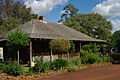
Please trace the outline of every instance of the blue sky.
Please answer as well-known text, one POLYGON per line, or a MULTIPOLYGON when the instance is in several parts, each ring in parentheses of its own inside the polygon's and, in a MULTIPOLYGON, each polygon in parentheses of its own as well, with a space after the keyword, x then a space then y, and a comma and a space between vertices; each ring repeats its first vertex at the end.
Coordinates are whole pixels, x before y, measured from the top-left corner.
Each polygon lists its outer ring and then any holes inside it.
POLYGON ((61 16, 60 12, 66 5, 70 3, 75 6, 75 7, 79 9, 78 13, 90 13, 93 8, 98 4, 104 0, 69 0, 68 2, 62 5, 59 5, 55 6, 55 8, 50 12, 46 14, 43 14, 46 16, 46 20, 49 22, 55 22, 55 23, 59 20, 61 16))
MULTIPOLYGON (((105 17, 108 20, 112 23, 113 27, 112 33, 113 32, 117 30, 120 30, 120 0, 23 0, 25 1, 24 5, 26 5, 26 6, 31 8, 32 9, 32 13, 37 14, 40 16, 42 16, 40 15, 46 16, 46 21, 51 22, 57 23, 58 19, 59 21, 61 17, 61 13, 60 13, 65 6, 70 3, 76 7, 76 8, 80 8, 79 9, 78 13, 89 13, 93 12, 94 13, 98 13, 105 17)), ((22 0, 18 0, 20 1, 22 0)))

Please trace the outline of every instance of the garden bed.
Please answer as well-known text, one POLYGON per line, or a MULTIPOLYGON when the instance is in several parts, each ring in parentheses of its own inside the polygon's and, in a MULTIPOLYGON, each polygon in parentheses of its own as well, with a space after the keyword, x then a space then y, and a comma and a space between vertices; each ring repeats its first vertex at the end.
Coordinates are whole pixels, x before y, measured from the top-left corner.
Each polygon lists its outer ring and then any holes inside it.
MULTIPOLYGON (((62 70, 54 71, 48 71, 44 73, 39 74, 35 74, 26 76, 27 75, 15 76, 10 76, 4 73, 0 73, 0 80, 32 80, 42 78, 44 77, 53 75, 58 74, 66 73, 69 71, 66 69, 62 70)), ((83 69, 94 67, 103 66, 107 65, 111 65, 111 63, 102 63, 98 64, 94 64, 81 66, 77 68, 76 67, 76 71, 83 69)))

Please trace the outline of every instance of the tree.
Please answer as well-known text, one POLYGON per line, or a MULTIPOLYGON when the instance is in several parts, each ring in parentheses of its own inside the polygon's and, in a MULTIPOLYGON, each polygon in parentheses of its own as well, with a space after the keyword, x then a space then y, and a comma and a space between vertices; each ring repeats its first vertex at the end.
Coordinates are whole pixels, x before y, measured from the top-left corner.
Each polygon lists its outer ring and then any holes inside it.
POLYGON ((27 47, 29 44, 30 39, 29 38, 27 34, 22 32, 18 30, 15 32, 13 32, 8 35, 8 40, 6 45, 11 49, 13 50, 17 50, 18 60, 19 63, 19 49, 23 47, 27 47))
POLYGON ((59 52, 57 53, 61 52, 61 53, 69 51, 70 47, 70 41, 65 39, 53 39, 50 43, 50 48, 55 52, 59 52))
POLYGON ((63 13, 61 17, 61 20, 57 21, 59 22, 63 21, 70 17, 74 16, 74 15, 78 13, 76 12, 80 9, 78 9, 71 4, 69 4, 65 6, 63 10, 63 13))
POLYGON ((109 21, 99 14, 95 13, 90 13, 88 14, 79 14, 75 15, 70 18, 69 18, 63 23, 66 25, 72 28, 76 29, 76 30, 86 34, 90 36, 98 39, 109 40, 109 38, 111 35, 112 25, 110 21, 109 21))
POLYGON ((21 19, 22 21, 22 23, 24 23, 31 20, 32 19, 37 18, 37 15, 33 14, 31 14, 31 9, 30 8, 26 8, 26 7, 23 2, 10 0, 2 0, 2 2, 0 4, 0 12, 1 10, 0 15, 3 19, 5 19, 9 17, 13 17, 17 19, 21 19))
POLYGON ((0 27, 0 34, 2 34, 8 31, 9 31, 14 28, 20 25, 21 23, 22 25, 22 20, 20 19, 16 19, 13 17, 8 17, 7 19, 3 21, 1 26, 0 27))
POLYGON ((115 32, 114 32, 112 36, 111 40, 110 44, 111 42, 111 47, 117 48, 117 51, 119 54, 120 50, 120 30, 119 30, 115 32))

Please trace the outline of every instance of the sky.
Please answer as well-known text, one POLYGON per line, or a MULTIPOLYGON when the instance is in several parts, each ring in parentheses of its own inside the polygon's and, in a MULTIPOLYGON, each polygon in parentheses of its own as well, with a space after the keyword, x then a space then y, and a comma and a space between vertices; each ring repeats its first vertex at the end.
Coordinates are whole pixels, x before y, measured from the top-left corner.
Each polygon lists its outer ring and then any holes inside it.
POLYGON ((116 30, 120 30, 120 23, 119 25, 120 21, 120 0, 25 0, 25 3, 24 4, 28 7, 32 8, 32 13, 38 14, 39 16, 43 15, 41 16, 46 16, 46 21, 48 22, 52 22, 57 23, 58 20, 60 20, 62 14, 61 13, 62 9, 68 4, 70 3, 75 6, 75 7, 79 9, 78 13, 84 13, 82 14, 91 13, 98 13, 105 17, 106 19, 107 17, 107 20, 111 21, 112 25, 113 23, 113 28, 112 32, 115 32, 116 30))

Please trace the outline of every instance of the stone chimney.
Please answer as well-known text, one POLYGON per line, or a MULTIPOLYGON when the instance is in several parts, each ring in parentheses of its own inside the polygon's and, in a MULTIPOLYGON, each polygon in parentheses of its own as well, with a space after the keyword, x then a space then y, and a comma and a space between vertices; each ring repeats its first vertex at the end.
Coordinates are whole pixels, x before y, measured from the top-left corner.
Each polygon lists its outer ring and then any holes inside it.
POLYGON ((43 16, 39 16, 39 20, 45 21, 45 18, 47 17, 43 16))

